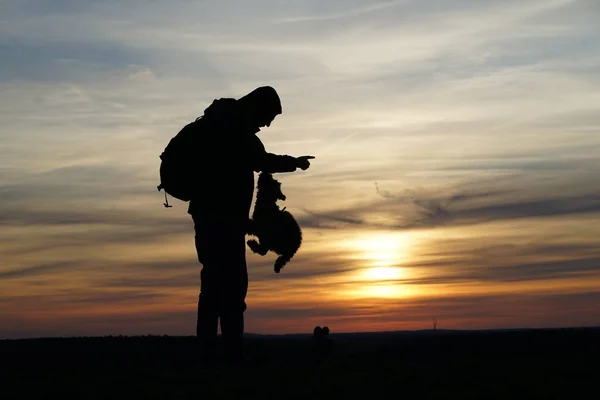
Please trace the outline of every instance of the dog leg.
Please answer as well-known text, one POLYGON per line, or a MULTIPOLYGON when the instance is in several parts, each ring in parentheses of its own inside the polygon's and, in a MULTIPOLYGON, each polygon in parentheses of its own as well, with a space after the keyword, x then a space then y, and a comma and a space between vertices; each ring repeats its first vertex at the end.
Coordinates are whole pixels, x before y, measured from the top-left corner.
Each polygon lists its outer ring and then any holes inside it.
POLYGON ((280 255, 276 260, 274 266, 274 270, 276 273, 280 273, 281 269, 291 260, 292 256, 288 255, 280 255))
POLYGON ((252 239, 253 240, 248 240, 247 243, 250 248, 253 252, 262 256, 266 255, 269 250, 268 247, 262 244, 259 244, 256 240, 252 239))

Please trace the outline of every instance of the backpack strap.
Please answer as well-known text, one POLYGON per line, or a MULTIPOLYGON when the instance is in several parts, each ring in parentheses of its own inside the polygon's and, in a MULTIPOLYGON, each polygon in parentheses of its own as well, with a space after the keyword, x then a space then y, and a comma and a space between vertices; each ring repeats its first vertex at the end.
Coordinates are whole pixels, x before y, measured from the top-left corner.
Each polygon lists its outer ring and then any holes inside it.
POLYGON ((169 205, 167 197, 167 194, 165 190, 165 203, 163 203, 165 207, 165 208, 169 208, 173 206, 171 205, 169 205))
MULTIPOLYGON (((173 205, 169 205, 167 197, 166 189, 164 194, 165 196, 165 203, 162 204, 166 207, 164 208, 171 208, 172 206, 173 205)), ((157 186, 158 191, 159 191, 164 188, 163 184, 161 182, 161 184, 157 186)))

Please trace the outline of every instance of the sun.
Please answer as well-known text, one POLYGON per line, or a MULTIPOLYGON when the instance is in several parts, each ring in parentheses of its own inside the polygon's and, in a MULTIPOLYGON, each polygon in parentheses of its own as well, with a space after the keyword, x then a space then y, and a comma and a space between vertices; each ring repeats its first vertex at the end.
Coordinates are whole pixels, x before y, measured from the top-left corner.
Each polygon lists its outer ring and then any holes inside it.
POLYGON ((373 267, 375 275, 379 274, 384 276, 389 275, 391 270, 387 267, 398 265, 406 261, 408 248, 408 238, 406 234, 389 233, 368 234, 353 242, 359 258, 363 260, 366 266, 373 267))
POLYGON ((347 242, 347 248, 358 268, 347 276, 349 281, 343 293, 346 297, 357 298, 371 297, 384 298, 400 298, 414 295, 417 290, 401 281, 411 278, 411 270, 406 264, 409 259, 410 241, 408 233, 383 232, 362 234, 358 238, 347 242))
POLYGON ((403 274, 401 272, 401 267, 370 267, 363 270, 362 274, 365 279, 379 282, 393 280, 401 279, 403 274))

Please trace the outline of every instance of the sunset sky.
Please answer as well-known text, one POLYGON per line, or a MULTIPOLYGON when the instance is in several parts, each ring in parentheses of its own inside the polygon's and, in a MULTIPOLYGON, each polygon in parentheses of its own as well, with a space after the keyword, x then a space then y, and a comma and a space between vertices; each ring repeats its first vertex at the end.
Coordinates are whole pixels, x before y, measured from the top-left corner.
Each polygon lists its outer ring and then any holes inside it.
POLYGON ((274 254, 260 257, 248 251, 250 283, 245 330, 256 333, 310 333, 315 325, 328 325, 333 332, 429 329, 436 318, 440 329, 600 326, 600 4, 597 0, 407 1, 310 0, 212 1, 170 0, 12 0, 0 2, 0 338, 85 335, 194 334, 200 268, 195 255, 193 224, 185 203, 171 198, 173 208, 163 208, 163 192, 157 192, 159 155, 180 128, 197 117, 217 97, 240 97, 258 86, 273 85, 282 97, 283 114, 259 134, 269 152, 317 157, 309 170, 277 175, 287 199, 283 205, 296 216, 304 231, 304 245, 280 275, 273 273, 274 254))

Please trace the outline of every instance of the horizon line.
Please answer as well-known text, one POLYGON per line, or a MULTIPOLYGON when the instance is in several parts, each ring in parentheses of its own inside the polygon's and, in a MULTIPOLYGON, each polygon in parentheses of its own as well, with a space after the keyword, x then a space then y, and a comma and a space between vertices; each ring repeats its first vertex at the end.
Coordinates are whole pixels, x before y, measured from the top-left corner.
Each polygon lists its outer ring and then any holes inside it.
MULTIPOLYGON (((379 334, 408 333, 443 332, 464 333, 491 332, 524 331, 545 331, 568 330, 591 330, 600 329, 600 324, 593 326, 579 326, 557 327, 535 328, 530 327, 516 328, 471 329, 433 329, 407 330, 373 331, 346 331, 330 333, 332 335, 356 335, 379 334)), ((7 338, 0 339, 0 341, 35 340, 60 339, 83 339, 116 338, 132 338, 155 337, 188 338, 196 337, 193 335, 173 335, 161 334, 123 335, 119 334, 117 335, 89 336, 51 336, 39 337, 7 338)), ((287 336, 312 336, 312 333, 295 333, 273 334, 267 334, 247 332, 244 336, 284 337, 287 336)), ((219 332, 218 337, 222 336, 219 332)))

